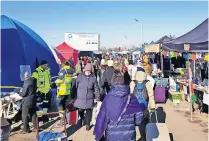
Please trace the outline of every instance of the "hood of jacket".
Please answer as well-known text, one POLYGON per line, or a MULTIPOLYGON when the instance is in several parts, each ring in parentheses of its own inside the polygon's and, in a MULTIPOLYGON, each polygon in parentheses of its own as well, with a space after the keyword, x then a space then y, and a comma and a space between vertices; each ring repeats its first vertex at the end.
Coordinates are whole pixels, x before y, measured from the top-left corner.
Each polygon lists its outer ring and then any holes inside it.
POLYGON ((128 95, 130 94, 130 87, 127 85, 115 85, 114 87, 113 85, 109 93, 107 94, 113 96, 120 98, 123 98, 128 95))
POLYGON ((106 112, 107 117, 116 124, 119 122, 122 116, 125 112, 130 101, 131 96, 130 95, 130 89, 128 85, 115 85, 117 86, 113 86, 110 91, 106 96, 103 102, 103 107, 102 105, 101 110, 106 112))

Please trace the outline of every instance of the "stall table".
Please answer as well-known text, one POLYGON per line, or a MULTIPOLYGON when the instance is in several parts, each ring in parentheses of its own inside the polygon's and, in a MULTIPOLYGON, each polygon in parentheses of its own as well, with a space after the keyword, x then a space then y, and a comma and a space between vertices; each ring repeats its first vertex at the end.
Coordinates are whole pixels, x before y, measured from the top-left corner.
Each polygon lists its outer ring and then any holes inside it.
MULTIPOLYGON (((197 97, 197 99, 201 99, 203 102, 203 106, 201 107, 208 107, 209 103, 208 99, 209 95, 209 92, 205 90, 205 88, 201 86, 199 86, 195 84, 193 86, 194 90, 198 91, 198 94, 196 95, 197 97)), ((190 102, 189 89, 188 83, 187 83, 184 81, 178 80, 180 81, 176 81, 178 82, 180 86, 180 90, 183 100, 185 100, 185 99, 190 102)))
POLYGON ((15 103, 22 100, 22 97, 19 96, 15 97, 10 96, 10 100, 6 101, 6 103, 2 103, 2 100, 0 100, 0 117, 9 118, 15 117, 14 116, 17 112, 15 109, 15 103), (11 109, 12 107, 12 111, 11 109))

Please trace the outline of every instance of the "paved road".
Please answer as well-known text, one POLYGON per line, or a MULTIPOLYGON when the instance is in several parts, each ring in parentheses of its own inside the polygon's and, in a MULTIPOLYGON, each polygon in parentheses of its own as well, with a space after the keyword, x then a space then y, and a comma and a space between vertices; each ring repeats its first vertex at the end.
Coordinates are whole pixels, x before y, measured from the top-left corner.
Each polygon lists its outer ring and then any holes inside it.
MULTIPOLYGON (((158 107, 164 107, 162 108, 158 108, 158 117, 160 122, 161 122, 165 121, 169 129, 169 131, 173 136, 173 141, 207 141, 207 127, 208 123, 200 120, 194 119, 195 123, 191 123, 188 119, 189 119, 188 113, 186 112, 180 112, 179 113, 178 108, 173 107, 170 102, 168 102, 164 105, 158 105, 158 107)), ((69 140, 78 141, 94 141, 93 131, 93 127, 89 132, 85 131, 85 127, 79 129, 76 127, 68 127, 69 140)), ((35 139, 35 134, 33 133, 29 133, 31 134, 23 135, 19 134, 11 136, 9 140, 10 141, 34 141, 35 139)))

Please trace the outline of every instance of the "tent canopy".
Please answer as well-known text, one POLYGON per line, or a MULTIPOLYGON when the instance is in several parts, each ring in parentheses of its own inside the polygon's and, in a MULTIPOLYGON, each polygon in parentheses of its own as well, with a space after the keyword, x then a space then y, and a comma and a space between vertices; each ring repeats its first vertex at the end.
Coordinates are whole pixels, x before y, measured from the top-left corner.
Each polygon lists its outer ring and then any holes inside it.
POLYGON ((138 48, 132 53, 135 54, 140 54, 145 51, 144 47, 140 47, 142 48, 138 48))
POLYGON ((149 43, 151 44, 155 44, 155 42, 153 41, 151 42, 149 43))
POLYGON ((173 50, 184 50, 184 44, 190 44, 190 49, 191 51, 200 50, 208 50, 208 19, 207 19, 195 28, 189 32, 179 37, 174 40, 166 42, 164 42, 163 47, 166 48, 173 50))
POLYGON ((78 50, 75 49, 64 42, 63 43, 56 47, 56 51, 57 49, 62 55, 65 59, 66 60, 68 60, 72 57, 73 58, 75 63, 77 63, 79 55, 78 50))
MULTIPOLYGON (((1 15, 1 42, 2 40, 1 49, 1 57, 2 61, 1 68, 1 86, 22 86, 23 83, 20 78, 20 66, 23 65, 30 65, 31 71, 32 72, 34 71, 36 67, 42 60, 46 60, 48 62, 49 66, 51 69, 51 75, 53 76, 57 75, 58 71, 59 71, 59 67, 53 55, 48 46, 38 34, 37 34, 32 30, 23 24, 18 21, 8 17, 4 15, 1 15)), ((6 91, 5 89, 1 89, 2 91, 6 91)))
POLYGON ((58 50, 54 49, 54 50, 56 53, 58 58, 59 58, 61 63, 65 61, 66 60, 58 50))
POLYGON ((164 36, 155 42, 155 44, 163 44, 165 42, 171 41, 173 39, 169 37, 165 35, 166 36, 164 36))

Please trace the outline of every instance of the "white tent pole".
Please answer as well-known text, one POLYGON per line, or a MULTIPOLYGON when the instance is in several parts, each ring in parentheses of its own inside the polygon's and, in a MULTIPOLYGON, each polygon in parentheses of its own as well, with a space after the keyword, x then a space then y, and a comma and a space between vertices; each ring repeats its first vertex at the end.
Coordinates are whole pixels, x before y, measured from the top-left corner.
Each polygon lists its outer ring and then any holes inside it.
POLYGON ((193 114, 192 101, 192 91, 191 93, 192 88, 191 87, 192 77, 191 66, 190 68, 191 64, 189 60, 188 64, 188 68, 189 80, 189 85, 190 99, 190 119, 192 122, 193 118, 193 114))

